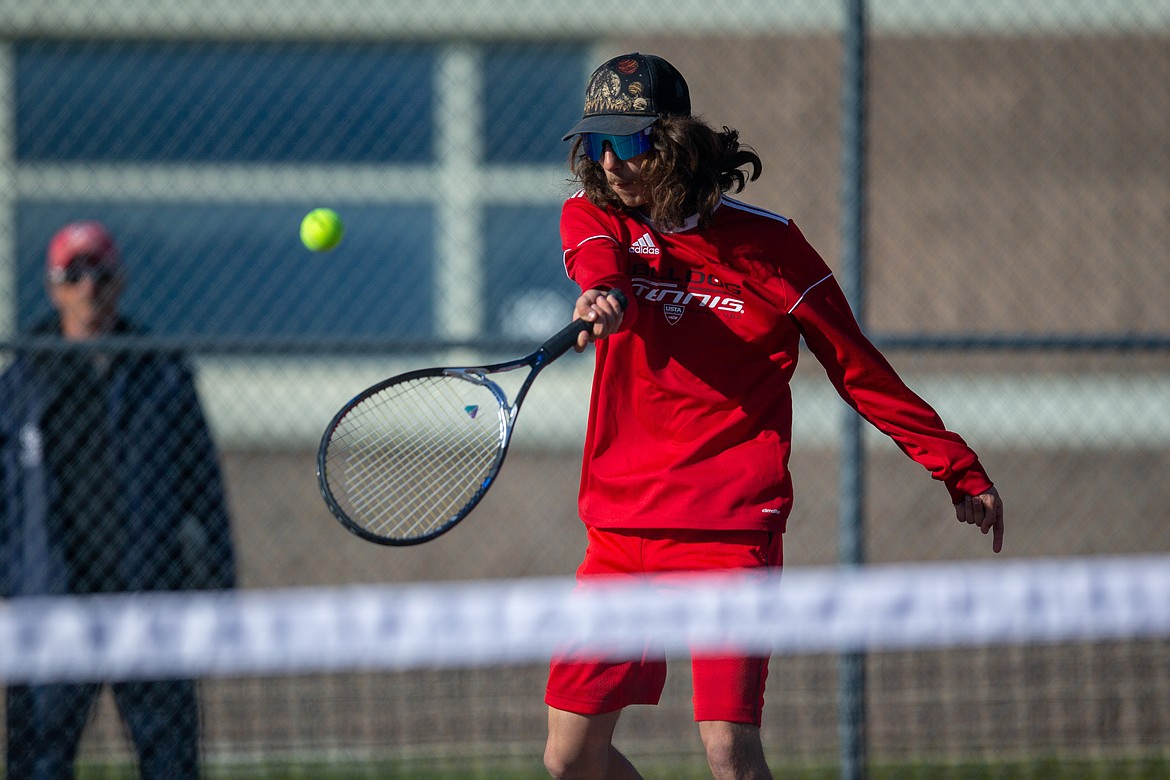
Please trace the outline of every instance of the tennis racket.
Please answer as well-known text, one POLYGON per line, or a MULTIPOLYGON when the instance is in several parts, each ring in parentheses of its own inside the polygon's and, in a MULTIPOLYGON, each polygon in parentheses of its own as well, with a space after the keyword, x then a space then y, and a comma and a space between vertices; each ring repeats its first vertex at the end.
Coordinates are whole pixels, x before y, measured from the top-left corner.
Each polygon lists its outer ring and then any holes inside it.
MULTIPOLYGON (((335 415, 323 434, 318 453, 318 480, 325 503, 344 527, 363 539, 383 545, 402 546, 424 543, 450 530, 474 509, 497 478, 506 456, 520 407, 537 374, 567 351, 591 323, 576 319, 527 356, 507 362, 474 367, 438 367, 412 371, 384 380, 354 397, 335 415), (525 368, 530 369, 512 403, 492 376, 525 368)), ((617 289, 609 291, 623 309, 628 305, 624 295, 617 289)))

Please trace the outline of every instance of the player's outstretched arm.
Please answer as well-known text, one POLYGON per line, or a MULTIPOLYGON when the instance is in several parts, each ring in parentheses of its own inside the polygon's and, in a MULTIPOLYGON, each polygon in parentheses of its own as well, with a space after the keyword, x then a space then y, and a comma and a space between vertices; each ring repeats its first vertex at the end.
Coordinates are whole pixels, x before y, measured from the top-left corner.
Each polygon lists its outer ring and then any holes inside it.
POLYGON ((955 504, 956 516, 959 522, 977 525, 983 534, 993 533, 993 552, 998 553, 1002 551, 1004 531, 1003 502, 996 489, 992 487, 985 493, 974 496, 967 496, 961 501, 955 504))

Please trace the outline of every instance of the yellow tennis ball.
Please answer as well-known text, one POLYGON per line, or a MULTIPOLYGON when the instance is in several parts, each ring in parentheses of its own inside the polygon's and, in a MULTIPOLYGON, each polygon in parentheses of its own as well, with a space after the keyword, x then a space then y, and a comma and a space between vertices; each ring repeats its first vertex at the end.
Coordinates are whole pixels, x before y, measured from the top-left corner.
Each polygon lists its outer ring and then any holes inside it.
POLYGON ((342 238, 344 231, 344 226, 340 217, 334 210, 327 208, 316 208, 308 213, 303 219, 300 228, 300 234, 303 244, 309 249, 315 252, 323 252, 331 250, 338 245, 342 238))

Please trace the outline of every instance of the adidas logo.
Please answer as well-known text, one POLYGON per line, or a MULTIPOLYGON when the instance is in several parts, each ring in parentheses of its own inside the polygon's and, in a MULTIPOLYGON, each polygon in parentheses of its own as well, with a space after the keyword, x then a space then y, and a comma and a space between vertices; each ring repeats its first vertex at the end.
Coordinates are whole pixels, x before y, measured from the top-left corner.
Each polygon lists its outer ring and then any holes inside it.
POLYGON ((655 245, 651 238, 650 234, 645 234, 629 247, 629 252, 640 255, 658 255, 661 253, 659 248, 655 245))

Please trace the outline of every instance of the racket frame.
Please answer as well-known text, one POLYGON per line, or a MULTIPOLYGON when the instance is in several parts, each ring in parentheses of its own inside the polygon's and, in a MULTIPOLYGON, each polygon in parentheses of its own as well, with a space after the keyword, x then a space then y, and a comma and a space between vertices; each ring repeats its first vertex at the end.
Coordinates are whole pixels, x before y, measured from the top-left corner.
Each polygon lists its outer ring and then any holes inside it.
MULTIPOLYGON (((567 325, 526 356, 507 361, 477 366, 455 367, 433 367, 406 372, 378 382, 355 396, 336 413, 326 428, 320 442, 317 459, 317 474, 320 491, 327 507, 346 529, 364 540, 386 546, 411 546, 429 541, 447 532, 461 521, 476 507, 495 481, 505 460, 521 405, 538 374, 575 344, 580 333, 592 326, 590 322, 578 318, 567 325), (328 480, 328 456, 333 434, 347 415, 364 401, 393 385, 429 376, 452 376, 481 385, 495 397, 499 405, 500 435, 495 460, 468 501, 456 512, 440 525, 428 532, 417 536, 395 537, 373 533, 364 525, 350 518, 333 495, 328 480), (491 379, 489 375, 505 373, 526 367, 531 369, 510 404, 503 388, 491 379)), ((626 304, 625 296, 616 290, 610 292, 624 309, 626 304)))

